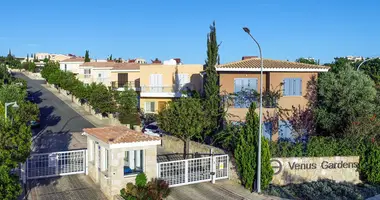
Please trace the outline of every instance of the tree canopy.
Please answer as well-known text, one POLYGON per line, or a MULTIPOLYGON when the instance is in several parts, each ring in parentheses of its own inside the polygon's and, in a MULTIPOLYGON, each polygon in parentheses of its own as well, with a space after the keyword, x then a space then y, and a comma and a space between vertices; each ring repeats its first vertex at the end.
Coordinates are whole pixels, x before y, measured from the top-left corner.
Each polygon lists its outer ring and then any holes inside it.
POLYGON ((160 112, 158 116, 158 121, 161 128, 166 131, 178 137, 184 141, 185 146, 184 151, 185 157, 189 152, 190 138, 199 138, 204 128, 205 123, 201 100, 197 98, 187 98, 183 97, 169 103, 169 105, 160 112))
POLYGON ((376 98, 376 91, 374 82, 366 75, 361 72, 357 72, 350 67, 342 68, 337 72, 327 72, 320 76, 318 80, 318 101, 315 113, 318 127, 324 131, 333 134, 343 134, 345 130, 348 126, 362 117, 367 117, 375 114, 377 107, 375 102, 376 98))

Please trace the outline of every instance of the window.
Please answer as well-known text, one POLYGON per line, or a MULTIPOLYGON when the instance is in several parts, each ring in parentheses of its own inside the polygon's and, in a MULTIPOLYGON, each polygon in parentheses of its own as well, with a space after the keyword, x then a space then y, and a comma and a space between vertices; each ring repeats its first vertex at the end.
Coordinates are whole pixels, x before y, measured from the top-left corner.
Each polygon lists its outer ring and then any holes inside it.
POLYGON ((188 74, 175 74, 174 77, 175 75, 176 84, 178 84, 178 86, 182 88, 184 86, 189 83, 190 83, 188 74))
POLYGON ((104 163, 103 167, 103 171, 106 171, 108 168, 108 154, 109 152, 106 148, 104 151, 104 162, 102 163, 104 163))
POLYGON ((288 140, 292 141, 294 140, 293 133, 292 125, 288 122, 290 121, 284 120, 280 120, 279 123, 279 138, 283 140, 288 140))
POLYGON ((283 96, 302 96, 302 79, 300 78, 285 78, 283 84, 284 82, 283 89, 283 96))
POLYGON ((102 74, 100 73, 98 73, 98 78, 101 78, 102 76, 102 74))
POLYGON ((265 122, 263 128, 263 136, 269 140, 271 141, 272 135, 272 123, 270 122, 265 122))
POLYGON ((90 78, 91 74, 91 69, 84 69, 84 78, 90 78))
POLYGON ((237 108, 248 108, 252 102, 256 101, 256 96, 255 91, 257 91, 258 85, 258 79, 256 78, 235 78, 234 81, 234 92, 236 96, 234 100, 234 107, 237 108))
POLYGON ((155 112, 155 102, 145 102, 145 112, 151 112, 149 113, 155 112))
POLYGON ((132 151, 127 151, 125 152, 124 165, 124 176, 132 174, 137 174, 135 173, 143 172, 144 155, 144 151, 142 150, 136 150, 132 151))
POLYGON ((65 64, 65 71, 67 71, 67 64, 65 64))

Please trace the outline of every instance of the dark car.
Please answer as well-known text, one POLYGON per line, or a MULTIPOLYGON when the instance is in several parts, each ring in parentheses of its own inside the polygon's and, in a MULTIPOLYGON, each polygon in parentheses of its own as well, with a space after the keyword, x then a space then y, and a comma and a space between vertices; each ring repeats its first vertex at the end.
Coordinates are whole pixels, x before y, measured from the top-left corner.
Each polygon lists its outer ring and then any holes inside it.
POLYGON ((143 128, 142 132, 149 135, 157 136, 161 136, 162 134, 162 130, 158 127, 157 123, 153 122, 155 123, 152 123, 148 125, 143 128))
POLYGON ((31 128, 36 128, 40 127, 40 117, 39 115, 37 120, 32 120, 28 122, 28 124, 29 126, 30 124, 31 128))

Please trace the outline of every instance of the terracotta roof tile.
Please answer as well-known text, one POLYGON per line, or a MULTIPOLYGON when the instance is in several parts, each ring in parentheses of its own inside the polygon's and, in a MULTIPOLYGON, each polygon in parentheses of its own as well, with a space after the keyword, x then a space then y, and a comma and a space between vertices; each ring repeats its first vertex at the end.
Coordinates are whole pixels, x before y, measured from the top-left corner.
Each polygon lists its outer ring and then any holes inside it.
MULTIPOLYGON (((316 69, 320 70, 322 69, 326 69, 326 71, 330 68, 326 66, 307 64, 294 62, 284 61, 278 60, 264 59, 263 64, 264 64, 264 68, 282 68, 303 69, 316 69)), ((228 68, 245 68, 247 69, 260 68, 261 64, 261 62, 260 58, 250 58, 252 59, 247 59, 229 63, 223 64, 217 66, 217 71, 219 67, 219 69, 228 68)))
POLYGON ((60 62, 84 62, 84 58, 75 57, 73 58, 66 59, 62 61, 60 62))
POLYGON ((113 70, 139 70, 140 68, 140 64, 134 63, 116 63, 116 65, 114 65, 113 70))
POLYGON ((115 64, 115 62, 86 62, 81 65, 79 66, 85 66, 96 67, 94 68, 99 67, 113 67, 115 64))
POLYGON ((113 70, 136 70, 140 69, 140 65, 136 63, 125 63, 107 62, 86 62, 79 66, 84 67, 86 67, 85 66, 97 68, 108 67, 112 67, 113 70))
POLYGON ((109 144, 126 143, 142 142, 153 141, 161 141, 160 137, 152 136, 136 131, 129 129, 125 126, 111 126, 113 127, 91 128, 87 128, 83 129, 84 132, 95 137, 104 142, 109 144))

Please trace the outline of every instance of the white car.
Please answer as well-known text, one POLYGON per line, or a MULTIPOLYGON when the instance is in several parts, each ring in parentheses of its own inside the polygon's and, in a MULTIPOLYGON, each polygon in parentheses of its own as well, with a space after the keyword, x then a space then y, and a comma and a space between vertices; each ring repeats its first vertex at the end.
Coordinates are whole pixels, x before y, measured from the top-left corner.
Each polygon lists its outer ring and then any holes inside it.
POLYGON ((162 133, 162 132, 157 125, 157 124, 158 123, 154 122, 148 125, 143 128, 142 132, 148 135, 156 136, 161 137, 162 133))

